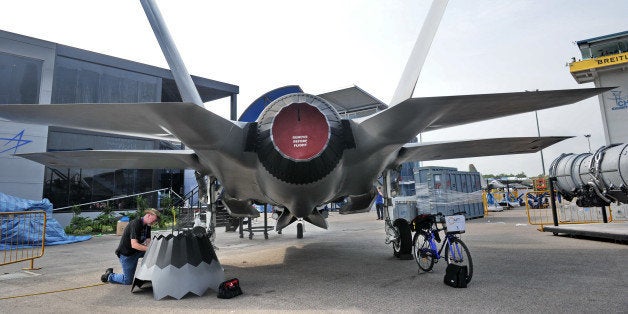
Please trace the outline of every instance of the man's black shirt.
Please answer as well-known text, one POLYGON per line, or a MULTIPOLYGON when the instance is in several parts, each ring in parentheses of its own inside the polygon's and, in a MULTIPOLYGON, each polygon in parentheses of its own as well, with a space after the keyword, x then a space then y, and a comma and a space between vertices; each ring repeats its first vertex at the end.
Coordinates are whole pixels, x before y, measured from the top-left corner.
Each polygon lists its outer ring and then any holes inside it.
POLYGON ((131 221, 125 228, 122 235, 118 248, 115 252, 118 257, 121 255, 130 256, 136 253, 141 252, 131 247, 131 239, 136 239, 140 243, 144 243, 147 238, 148 240, 151 236, 151 227, 148 225, 144 225, 142 221, 142 217, 140 217, 131 221))

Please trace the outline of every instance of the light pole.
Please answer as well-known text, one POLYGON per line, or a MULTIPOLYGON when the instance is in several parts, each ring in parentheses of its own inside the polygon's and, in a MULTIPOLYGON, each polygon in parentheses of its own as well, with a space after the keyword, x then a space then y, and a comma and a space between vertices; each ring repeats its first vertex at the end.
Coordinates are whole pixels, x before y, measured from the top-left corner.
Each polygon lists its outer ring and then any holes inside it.
POLYGON ((591 149, 590 140, 591 134, 587 134, 583 135, 586 137, 588 143, 589 153, 591 153, 591 149))
MULTIPOLYGON (((540 132, 539 122, 538 117, 538 111, 535 111, 535 115, 537 128, 537 133, 539 138, 541 137, 540 132)), ((542 167, 543 175, 544 177, 546 173, 545 170, 544 159, 543 155, 543 151, 541 148, 540 152, 542 167)))

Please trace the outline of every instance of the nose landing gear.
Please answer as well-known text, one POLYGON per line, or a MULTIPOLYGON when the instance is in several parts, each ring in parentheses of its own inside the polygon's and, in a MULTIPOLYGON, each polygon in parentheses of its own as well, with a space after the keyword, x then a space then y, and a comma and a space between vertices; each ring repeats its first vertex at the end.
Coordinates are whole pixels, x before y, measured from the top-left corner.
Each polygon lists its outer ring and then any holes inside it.
POLYGON ((303 230, 304 232, 303 223, 300 221, 299 221, 296 226, 297 230, 297 238, 299 239, 303 238, 303 230))

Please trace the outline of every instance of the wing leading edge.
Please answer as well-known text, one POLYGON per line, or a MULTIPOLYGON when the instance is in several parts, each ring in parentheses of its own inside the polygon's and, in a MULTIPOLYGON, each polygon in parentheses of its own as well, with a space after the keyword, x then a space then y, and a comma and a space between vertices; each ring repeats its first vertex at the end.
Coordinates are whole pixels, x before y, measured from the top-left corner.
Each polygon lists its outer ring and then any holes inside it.
POLYGON ((542 91, 472 95, 411 98, 374 115, 356 120, 367 133, 374 137, 383 139, 387 142, 392 142, 404 145, 419 133, 449 127, 522 113, 545 109, 575 103, 616 87, 600 88, 542 91))
POLYGON ((209 149, 217 147, 235 136, 240 137, 244 135, 243 124, 228 120, 192 103, 99 103, 95 104, 18 104, 0 105, 0 117, 17 122, 66 127, 85 130, 131 136, 170 140, 179 140, 189 146, 197 145, 203 148, 209 149))
POLYGON ((503 138, 497 138, 474 140, 445 142, 423 143, 410 143, 403 146, 398 155, 394 163, 396 165, 410 161, 423 161, 472 157, 515 154, 533 153, 566 139, 572 137, 525 137, 503 138))
POLYGON ((83 150, 79 151, 66 151, 20 154, 16 155, 45 165, 54 168, 80 168, 103 169, 194 169, 199 171, 208 172, 198 161, 196 154, 190 150, 83 150))

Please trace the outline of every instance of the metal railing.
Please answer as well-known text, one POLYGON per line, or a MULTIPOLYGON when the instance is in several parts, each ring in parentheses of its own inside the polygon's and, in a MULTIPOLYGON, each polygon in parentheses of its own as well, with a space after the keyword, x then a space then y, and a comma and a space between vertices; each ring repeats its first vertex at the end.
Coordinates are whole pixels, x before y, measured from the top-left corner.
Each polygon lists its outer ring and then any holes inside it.
POLYGON ((0 253, 3 257, 0 266, 27 261, 30 261, 30 268, 22 268, 25 270, 34 270, 40 268, 34 268, 34 259, 43 257, 45 249, 45 237, 47 217, 45 211, 23 211, 19 212, 0 212, 0 253))
POLYGON ((72 205, 58 208, 54 208, 53 211, 58 211, 70 209, 74 207, 80 207, 93 205, 106 204, 110 202, 122 200, 135 198, 139 196, 143 196, 151 194, 164 193, 168 193, 166 194, 172 193, 176 195, 176 196, 180 198, 176 193, 169 188, 160 189, 128 195, 114 197, 107 199, 90 202, 79 204, 72 205))
MULTIPOLYGON (((599 223, 604 222, 604 216, 602 212, 602 208, 596 207, 580 207, 576 205, 576 198, 571 201, 562 200, 556 203, 556 211, 559 224, 576 224, 599 223)), ((526 193, 525 201, 529 224, 534 225, 554 225, 552 210, 549 198, 550 193, 547 189, 546 191, 534 191, 526 193), (529 198, 527 194, 531 194, 533 197, 529 198)), ((603 207, 607 212, 608 222, 613 221, 612 210, 603 207)))

